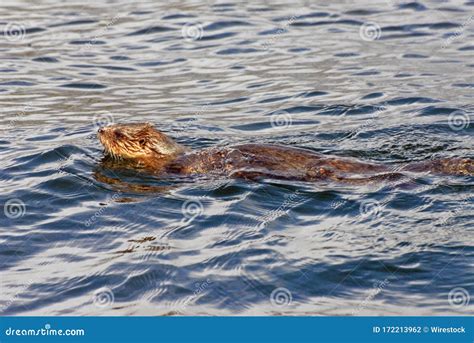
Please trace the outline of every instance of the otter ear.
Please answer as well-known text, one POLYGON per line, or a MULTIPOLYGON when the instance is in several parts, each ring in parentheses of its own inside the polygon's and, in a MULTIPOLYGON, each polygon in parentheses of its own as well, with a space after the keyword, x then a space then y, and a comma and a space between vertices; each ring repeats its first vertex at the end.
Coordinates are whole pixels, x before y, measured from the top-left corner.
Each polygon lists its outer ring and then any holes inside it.
POLYGON ((148 124, 145 124, 144 126, 140 128, 138 132, 136 132, 136 135, 138 136, 142 135, 145 136, 150 133, 149 132, 150 128, 152 128, 152 126, 148 126, 148 124))
POLYGON ((119 139, 122 139, 126 137, 126 136, 121 130, 117 129, 115 129, 114 132, 115 137, 119 139))
POLYGON ((146 144, 146 140, 145 138, 141 138, 140 140, 139 138, 139 142, 140 146, 144 147, 146 144))

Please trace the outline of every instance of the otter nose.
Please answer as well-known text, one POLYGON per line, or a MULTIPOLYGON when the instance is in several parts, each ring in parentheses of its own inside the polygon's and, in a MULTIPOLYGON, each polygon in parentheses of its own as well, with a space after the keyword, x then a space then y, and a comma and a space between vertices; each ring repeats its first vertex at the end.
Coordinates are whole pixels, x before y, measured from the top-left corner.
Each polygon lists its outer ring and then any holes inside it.
POLYGON ((98 133, 100 134, 102 134, 106 131, 102 128, 99 128, 98 133))

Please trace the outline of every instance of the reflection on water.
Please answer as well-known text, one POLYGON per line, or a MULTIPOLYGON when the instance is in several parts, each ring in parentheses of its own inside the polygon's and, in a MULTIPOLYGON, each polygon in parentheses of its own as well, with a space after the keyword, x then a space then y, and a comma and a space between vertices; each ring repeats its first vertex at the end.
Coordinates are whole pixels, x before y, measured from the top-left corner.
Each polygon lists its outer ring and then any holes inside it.
POLYGON ((311 184, 280 181, 248 182, 241 180, 166 180, 125 168, 107 168, 95 133, 99 125, 115 122, 150 121, 191 149, 247 142, 284 144, 330 154, 348 156, 390 164, 453 156, 473 158, 473 1, 457 1, 311 2, 264 1, 257 3, 202 1, 181 1, 177 4, 117 1, 43 2, 14 0, 1 3, 0 42, 1 203, 3 207, 0 232, 1 278, 0 310, 5 314, 54 315, 259 315, 466 314, 473 310, 468 298, 474 294, 472 229, 474 220, 473 178, 419 175, 409 187, 384 182, 368 185, 311 184))

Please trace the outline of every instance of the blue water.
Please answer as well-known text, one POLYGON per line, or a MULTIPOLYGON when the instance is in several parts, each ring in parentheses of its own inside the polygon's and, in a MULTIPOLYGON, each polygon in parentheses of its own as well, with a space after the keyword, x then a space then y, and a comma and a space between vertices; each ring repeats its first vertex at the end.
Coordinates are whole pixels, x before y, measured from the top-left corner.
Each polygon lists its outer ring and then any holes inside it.
POLYGON ((269 180, 254 182, 231 179, 165 180, 138 171, 114 169, 101 162, 103 151, 94 133, 103 124, 148 121, 192 149, 246 142, 280 144, 393 165, 442 157, 473 157, 474 1, 362 2, 265 1, 251 5, 244 2, 184 1, 177 4, 117 1, 47 1, 32 1, 10 1, 0 6, 0 185, 0 283, 0 312, 9 315, 422 315, 473 314, 474 285, 474 177, 416 174, 410 184, 384 182, 359 186, 330 183, 314 184, 269 180))

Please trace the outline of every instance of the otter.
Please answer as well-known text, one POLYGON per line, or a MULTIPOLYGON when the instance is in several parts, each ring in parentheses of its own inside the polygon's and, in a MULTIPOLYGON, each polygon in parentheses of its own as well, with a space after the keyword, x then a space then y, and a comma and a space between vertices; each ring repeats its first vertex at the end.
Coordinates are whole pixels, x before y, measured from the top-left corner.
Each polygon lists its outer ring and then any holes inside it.
POLYGON ((155 174, 166 175, 213 175, 254 180, 261 178, 279 179, 312 182, 324 180, 356 184, 380 180, 395 180, 407 176, 402 172, 419 172, 455 175, 474 175, 474 159, 448 158, 411 163, 394 168, 378 163, 365 162, 350 158, 345 158, 321 154, 307 149, 269 144, 244 144, 226 147, 211 147, 197 151, 193 151, 175 142, 172 138, 157 130, 149 123, 135 123, 133 124, 116 124, 103 127, 98 130, 98 137, 104 147, 106 157, 116 160, 124 160, 132 162, 134 166, 155 174))

